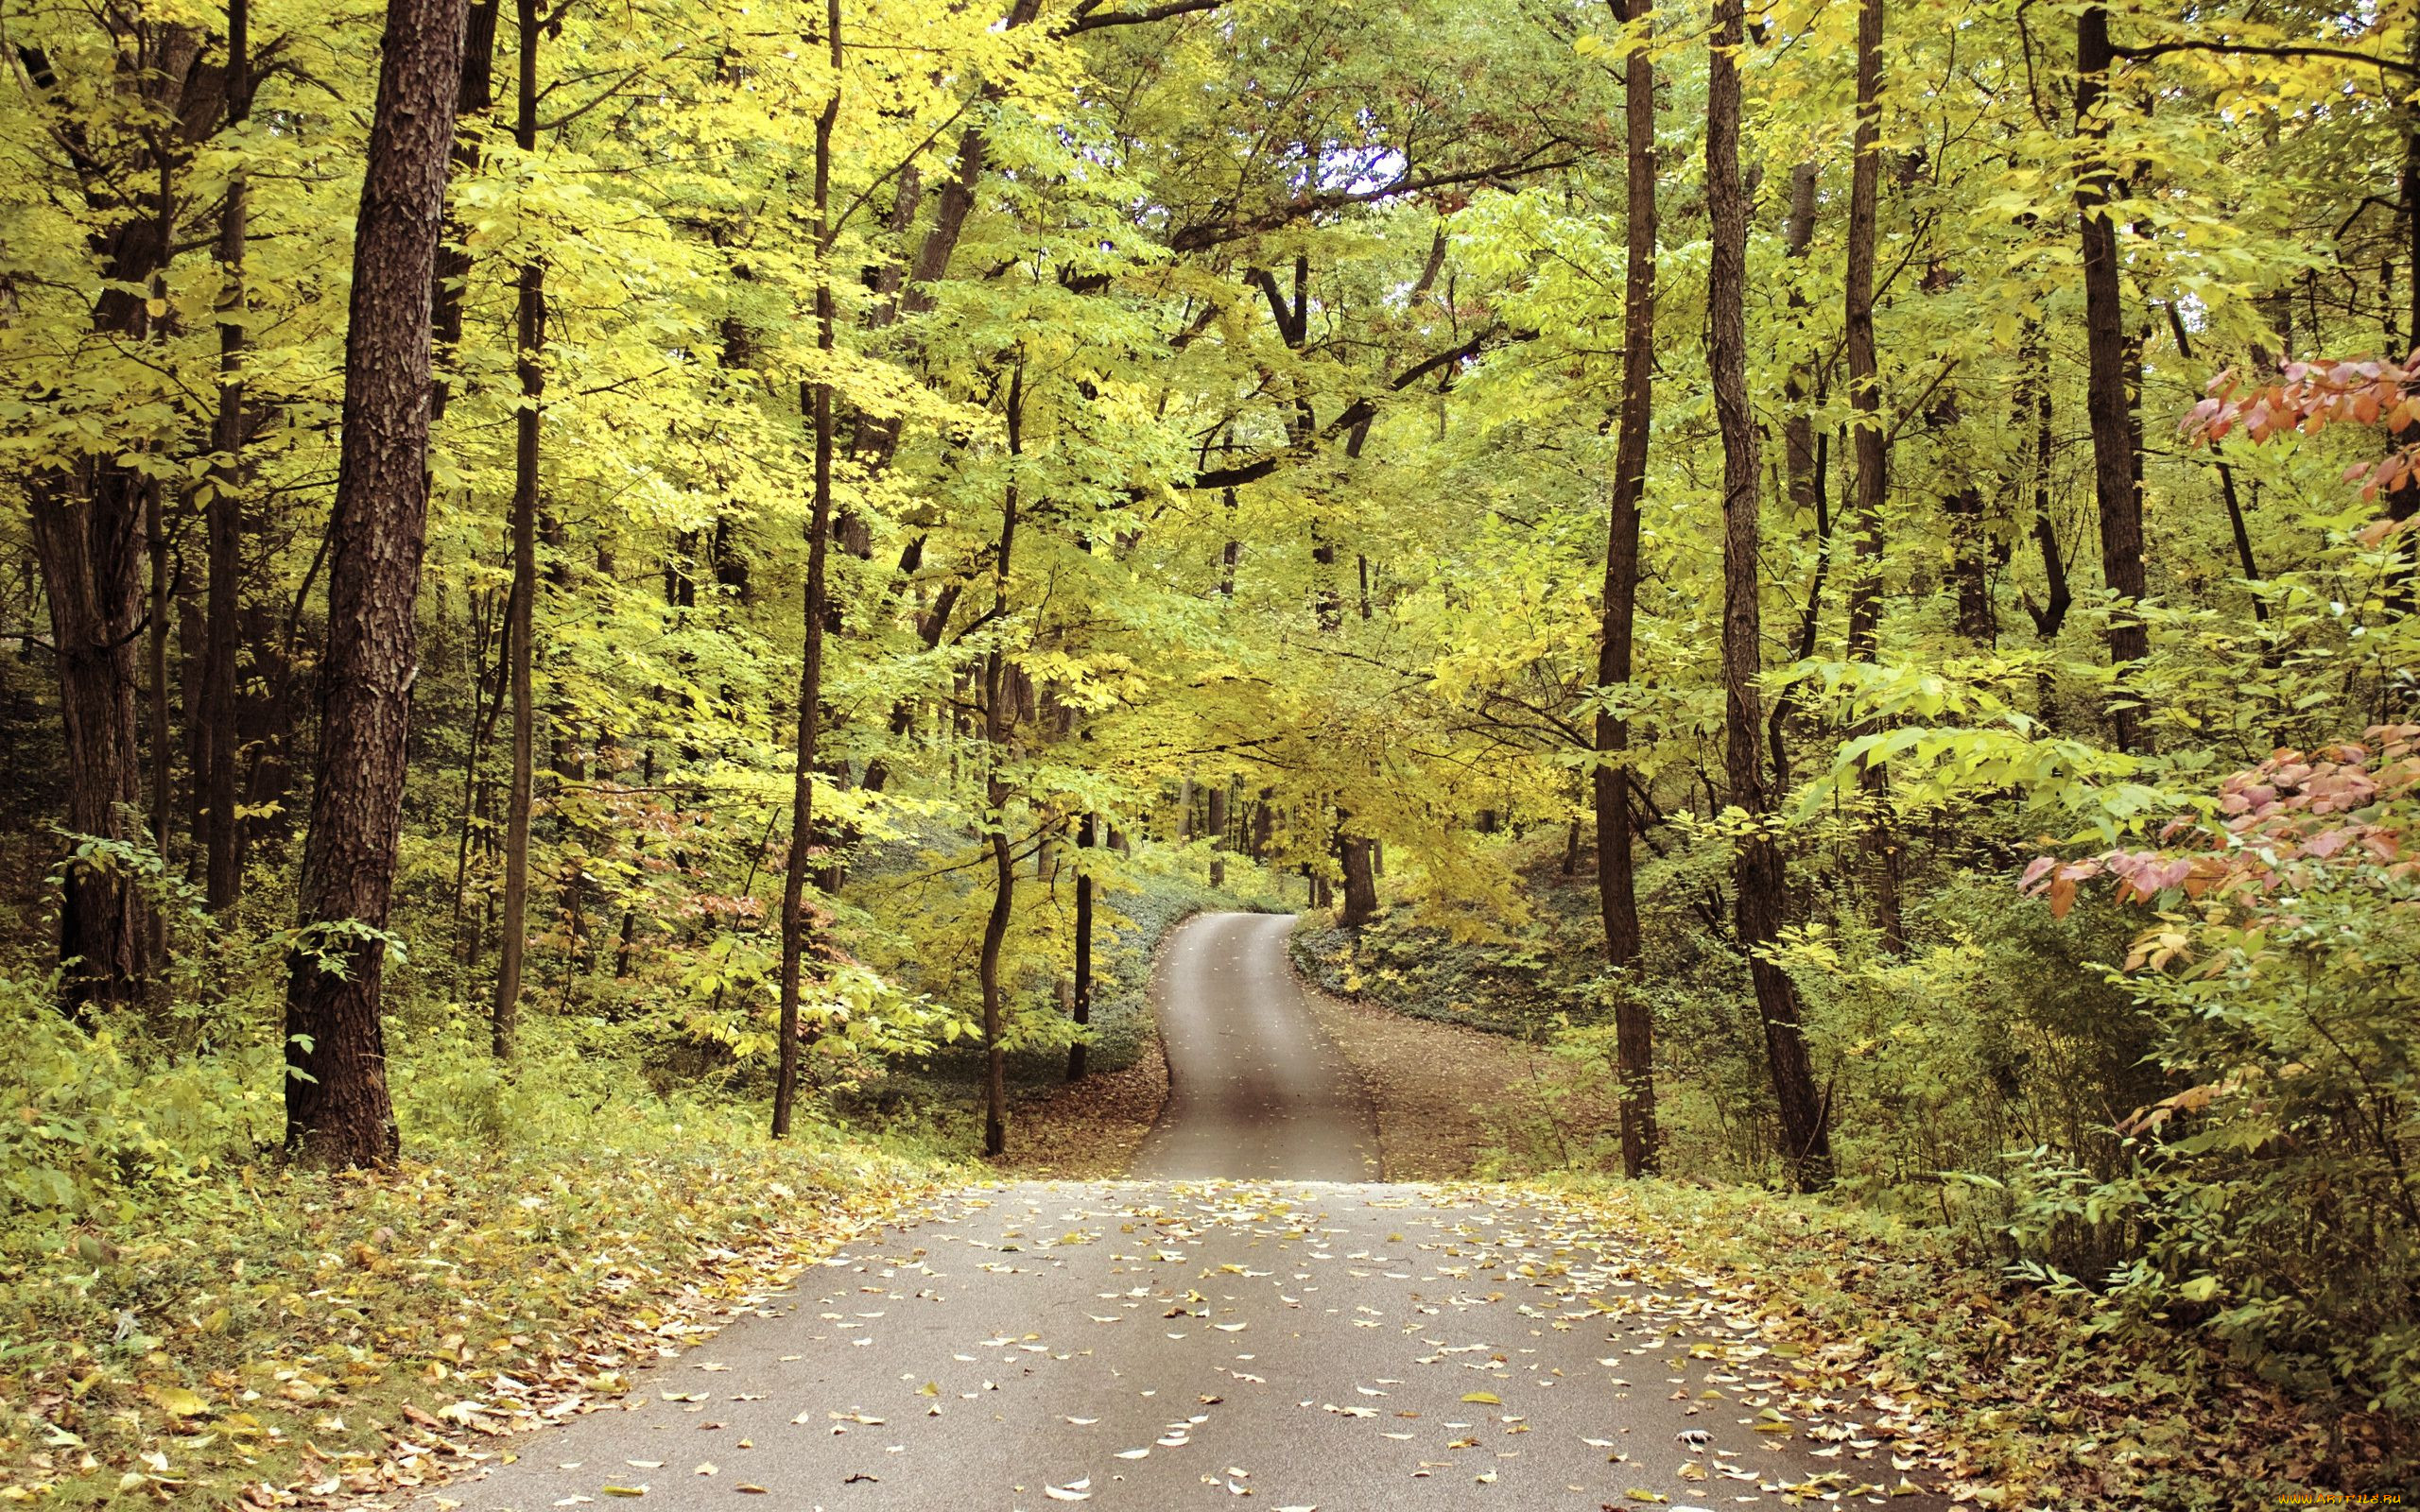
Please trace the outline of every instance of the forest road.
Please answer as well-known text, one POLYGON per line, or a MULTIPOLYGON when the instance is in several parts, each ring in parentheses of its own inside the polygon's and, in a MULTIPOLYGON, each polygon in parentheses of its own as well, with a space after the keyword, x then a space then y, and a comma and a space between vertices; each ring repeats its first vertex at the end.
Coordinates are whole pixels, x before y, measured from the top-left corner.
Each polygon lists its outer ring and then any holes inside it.
POLYGON ((1167 1105, 1135 1159, 1133 1175, 1150 1178, 1275 1178, 1331 1181, 1371 1181, 1380 1176, 1375 1110, 1358 1077, 1318 1026, 1286 948, 1293 917, 1242 912, 1196 915, 1167 940, 1151 988, 1171 1083, 1167 1105))
MULTIPOLYGON (((1792 1487, 1857 1506, 1898 1489, 1903 1418, 1888 1401, 1808 1398, 1757 1329, 1755 1297, 1698 1285, 1624 1233, 1535 1194, 1315 1179, 1370 1172, 1374 1149, 1366 1099, 1310 1022, 1285 954, 1286 918, 1211 914, 1189 923, 1163 957, 1158 1001, 1173 1072, 1171 1106, 1139 1158, 1151 1181, 1020 1184, 963 1191, 806 1270, 787 1290, 753 1297, 716 1337, 638 1371, 629 1396, 559 1428, 486 1445, 516 1458, 421 1497, 420 1509, 522 1512, 593 1505, 798 1512, 1005 1512, 1085 1502, 1120 1512, 1259 1507, 1265 1512, 1781 1507, 1792 1487)), ((1894 1509, 1941 1506, 1935 1497, 1900 1495, 1894 1509)))

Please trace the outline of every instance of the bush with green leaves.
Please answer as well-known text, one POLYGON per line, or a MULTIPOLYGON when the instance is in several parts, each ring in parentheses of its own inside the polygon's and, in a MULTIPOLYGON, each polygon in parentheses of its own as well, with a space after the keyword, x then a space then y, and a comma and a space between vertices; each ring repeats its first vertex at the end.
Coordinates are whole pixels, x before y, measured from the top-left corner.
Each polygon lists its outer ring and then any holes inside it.
POLYGON ((2134 1110, 2117 1125, 2130 1165, 2109 1180, 2052 1184, 2018 1215, 2017 1235, 2031 1246, 2079 1211, 2140 1229, 2141 1254, 2107 1276, 2114 1299, 2141 1314, 2197 1317, 2283 1383, 2399 1413, 2420 1407, 2420 724, 2371 729, 2362 742, 2278 754, 2227 779, 2201 813, 2169 826, 2157 847, 2033 863, 2025 883, 2065 914, 2086 884, 2115 881, 2118 902, 2150 904, 2156 917, 2109 975, 2125 986, 2152 1029, 2152 1060, 2182 1089, 2134 1110))

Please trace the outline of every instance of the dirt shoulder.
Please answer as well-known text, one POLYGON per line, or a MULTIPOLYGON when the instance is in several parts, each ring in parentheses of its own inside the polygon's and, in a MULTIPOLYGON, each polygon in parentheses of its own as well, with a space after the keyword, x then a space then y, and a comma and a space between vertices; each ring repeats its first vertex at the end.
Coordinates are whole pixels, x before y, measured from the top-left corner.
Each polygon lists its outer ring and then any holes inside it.
POLYGON ((1322 1027, 1362 1079, 1376 1108, 1384 1179, 1439 1181, 1564 1163, 1571 1144, 1584 1143, 1614 1115, 1609 1101, 1574 1091, 1544 1050, 1506 1036, 1400 1014, 1374 1003, 1336 998, 1306 983, 1304 990, 1322 1027))
POLYGON ((1011 1102, 1011 1156, 997 1166, 1002 1174, 1021 1177, 1068 1179, 1115 1179, 1125 1176, 1141 1143, 1158 1118, 1168 1092, 1170 1078, 1154 1031, 1133 1062, 1120 1071, 1088 1075, 1082 1081, 1020 1096, 1011 1102))

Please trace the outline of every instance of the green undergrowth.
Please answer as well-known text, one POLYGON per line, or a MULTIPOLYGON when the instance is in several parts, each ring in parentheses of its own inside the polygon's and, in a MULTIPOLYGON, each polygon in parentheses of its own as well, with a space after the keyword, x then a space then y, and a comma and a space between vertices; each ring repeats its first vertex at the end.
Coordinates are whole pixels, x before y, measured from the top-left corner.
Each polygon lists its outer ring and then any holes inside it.
POLYGON ((1512 931, 1492 930, 1481 939, 1459 939, 1444 928, 1413 921, 1409 910, 1391 911, 1358 933, 1340 927, 1332 911, 1306 916, 1288 941, 1295 960, 1307 978, 1334 994, 1375 1003, 1413 1017, 1542 1041, 1568 1022, 1585 1022, 1598 1015, 1595 979, 1599 971, 1592 893, 1585 878, 1566 884, 1547 865, 1528 893, 1531 916, 1512 931))
POLYGON ((705 1330, 719 1303, 761 1288, 926 1191, 947 1169, 908 1141, 878 1142, 814 1120, 785 1144, 768 1143, 757 1106, 654 1092, 636 1067, 596 1058, 543 1021, 531 1026, 515 1074, 500 1075, 467 1035, 399 1046, 394 1075, 407 1158, 382 1174, 332 1175, 291 1169, 258 1142, 277 1125, 273 1078, 236 1052, 148 1061, 108 1034, 87 1041, 23 996, 9 1005, 11 1057, 0 1069, 0 1169, 8 1173, 0 1236, 0 1499, 79 1505, 134 1494, 216 1506, 294 1484, 362 1492, 412 1484, 406 1438, 462 1438, 575 1397, 617 1394, 630 1367, 705 1330))
POLYGON ((1960 1464, 1959 1498, 1996 1507, 2159 1508, 2188 1512, 2276 1506, 2284 1497, 2314 1491, 2401 1490, 2416 1468, 2397 1452, 2400 1425, 2386 1418, 2355 1416, 2325 1420, 2216 1349, 2084 1297, 2053 1296, 2017 1282, 1939 1229, 1913 1227, 1872 1211, 1751 1190, 1569 1175, 1533 1182, 1530 1189, 1634 1233, 1726 1295, 1744 1295, 1785 1344, 1803 1389, 1853 1400, 1878 1391, 1921 1409, 1930 1425, 1930 1446, 1960 1464))

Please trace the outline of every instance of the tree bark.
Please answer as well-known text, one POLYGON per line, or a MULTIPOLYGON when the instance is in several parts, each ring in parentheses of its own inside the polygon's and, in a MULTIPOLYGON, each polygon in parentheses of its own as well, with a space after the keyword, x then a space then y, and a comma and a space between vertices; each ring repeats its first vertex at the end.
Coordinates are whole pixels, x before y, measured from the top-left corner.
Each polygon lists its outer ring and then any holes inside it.
MULTIPOLYGON (((2141 509, 2135 450, 2135 424, 2129 397, 2127 336, 2116 225, 2108 211, 2114 173, 2106 159, 2108 75, 2115 61, 2108 9, 2096 3, 2078 14, 2077 115, 2081 160, 2075 198, 2079 218, 2088 363, 2087 404, 2104 582, 2116 598, 2106 634, 2112 662, 2122 672, 2148 655, 2148 636, 2138 610, 2147 590, 2141 509)), ((2114 737, 2120 749, 2138 750, 2145 743, 2132 696, 2120 685, 2109 712, 2114 737)))
MULTIPOLYGON (((538 589, 536 560, 545 304, 544 264, 532 253, 516 270, 515 366, 522 400, 514 412, 515 465, 510 525, 514 558, 506 628, 512 705, 510 767, 507 805, 504 893, 499 922, 499 966, 492 1009, 492 1051, 498 1059, 511 1058, 525 971, 529 851, 534 782, 534 602, 538 589)), ((538 52, 542 21, 538 0, 515 0, 519 47, 515 140, 524 155, 536 150, 538 52)))
MULTIPOLYGON (((475 172, 482 161, 482 137, 475 123, 493 107, 493 54, 501 0, 471 0, 466 16, 464 56, 457 90, 456 135, 451 147, 456 174, 475 172)), ((468 280, 474 259, 466 242, 470 230, 450 213, 441 235, 432 284, 432 330, 440 359, 450 365, 461 337, 468 280)), ((440 376, 433 385, 432 419, 442 419, 452 394, 449 381, 440 376)))
POLYGON ((1231 849, 1229 844, 1231 780, 1221 779, 1208 793, 1207 827, 1213 839, 1214 850, 1210 865, 1210 883, 1213 888, 1222 888, 1227 881, 1225 852, 1231 849))
MULTIPOLYGON (((984 1153, 990 1158, 1004 1153, 1006 1133, 1005 1004, 999 971, 1002 948, 1012 917, 1015 879, 1005 809, 1012 791, 1001 772, 1013 722, 1007 692, 1008 658, 996 645, 986 656, 983 670, 984 731, 988 759, 986 776, 987 828, 995 874, 994 895, 983 933, 979 961, 983 1041, 986 1054, 984 1153)), ((995 559, 995 620, 1008 613, 1012 555, 1019 512, 1019 483, 1014 469, 1022 449, 1024 369, 1021 360, 1012 373, 1005 418, 1011 472, 1004 494, 1002 524, 995 559)))
POLYGON ((777 1074, 770 1131, 775 1139, 789 1135, 799 1074, 800 1022, 807 940, 804 892, 811 865, 814 832, 813 788, 820 745, 824 644, 828 617, 827 559, 833 512, 833 390, 829 376, 837 341, 835 298, 828 266, 834 237, 829 216, 833 133, 838 113, 844 57, 839 0, 826 0, 825 26, 833 89, 817 119, 814 224, 817 262, 815 299, 819 371, 809 392, 814 452, 814 491, 808 531, 808 562, 802 607, 804 643, 798 704, 791 828, 783 889, 777 1074))
POLYGON ((1098 840, 1098 816, 1088 813, 1080 820, 1077 843, 1080 850, 1075 880, 1073 961, 1073 984, 1070 1012, 1077 1038, 1069 1048, 1065 1079, 1070 1082, 1080 1080, 1088 1072, 1088 1044, 1085 1035, 1090 1022, 1094 988, 1093 938, 1095 919, 1094 884, 1089 871, 1089 854, 1098 840))
MULTIPOLYGON (((1857 111, 1844 278, 1844 328, 1855 475, 1856 570, 1849 584, 1846 656, 1850 662, 1874 662, 1878 648, 1888 458, 1874 318, 1874 287, 1880 168, 1879 131, 1883 0, 1859 0, 1856 57, 1857 111)), ((1876 925, 1887 952, 1904 954, 1905 938, 1900 898, 1900 854, 1889 823, 1889 778, 1884 764, 1859 762, 1860 802, 1868 809, 1862 843, 1869 859, 1876 925)), ((1875 721, 1860 721, 1853 728, 1860 735, 1874 732, 1875 721)))
MULTIPOLYGON (((195 782, 202 789, 200 840, 204 850, 204 903, 214 914, 223 914, 238 901, 242 886, 243 823, 237 811, 237 713, 243 496, 247 472, 244 461, 246 380, 243 367, 249 200, 247 178, 240 164, 230 174, 215 255, 219 266, 219 394, 203 523, 207 578, 201 696, 197 711, 195 782)), ((253 93, 249 44, 250 0, 230 0, 227 9, 228 51, 226 126, 232 135, 248 120, 253 93)))
POLYGON ((1343 927, 1356 930, 1364 928, 1374 919, 1377 903, 1371 838, 1347 833, 1352 815, 1342 810, 1338 810, 1335 842, 1342 882, 1343 908, 1340 922, 1343 927))
POLYGON ((425 530, 431 365, 430 291, 442 216, 463 39, 463 0, 389 0, 356 235, 347 340, 339 475, 330 522, 329 637, 322 673, 322 728, 301 884, 297 946, 289 954, 286 1000, 286 1146, 305 1162, 329 1166, 385 1165, 399 1153, 399 1141, 387 1079, 379 1001, 399 830, 411 688, 417 670, 416 594, 425 530))
MULTIPOLYGON (((1625 22, 1642 31, 1624 62, 1626 188, 1623 377, 1611 496, 1597 677, 1599 691, 1627 684, 1633 677, 1636 599, 1641 567, 1640 501, 1643 496, 1651 423, 1657 226, 1654 76, 1644 32, 1652 25, 1652 0, 1630 0, 1625 22)), ((1651 1016, 1632 979, 1642 943, 1635 896, 1631 813, 1627 799, 1629 721, 1600 706, 1592 731, 1598 760, 1591 772, 1593 808, 1598 838, 1598 890, 1608 964, 1616 972, 1615 1015, 1624 1168, 1633 1178, 1652 1173, 1657 1162, 1651 1016)))
POLYGON ((1817 1093, 1793 986, 1780 968, 1763 957, 1778 936, 1786 884, 1782 856, 1764 822, 1772 808, 1760 756, 1759 463, 1757 432, 1747 389, 1744 310, 1746 213, 1738 162, 1740 87, 1736 56, 1743 41, 1742 0, 1717 0, 1710 48, 1706 161, 1710 238, 1708 298, 1711 378, 1723 454, 1724 587, 1721 646, 1725 697, 1726 771, 1733 801, 1756 827, 1737 844, 1735 861, 1735 925, 1754 981, 1781 1124, 1783 1160, 1801 1189, 1811 1190, 1828 1182, 1831 1167, 1826 1108, 1817 1093))

